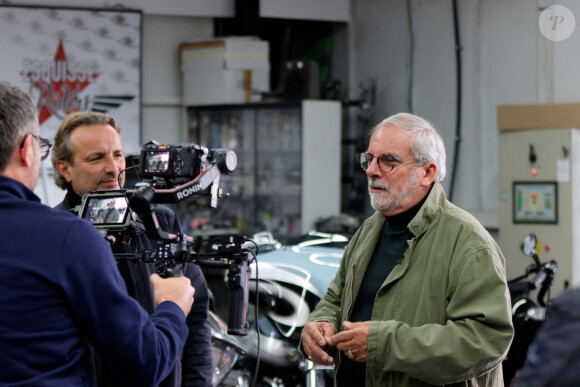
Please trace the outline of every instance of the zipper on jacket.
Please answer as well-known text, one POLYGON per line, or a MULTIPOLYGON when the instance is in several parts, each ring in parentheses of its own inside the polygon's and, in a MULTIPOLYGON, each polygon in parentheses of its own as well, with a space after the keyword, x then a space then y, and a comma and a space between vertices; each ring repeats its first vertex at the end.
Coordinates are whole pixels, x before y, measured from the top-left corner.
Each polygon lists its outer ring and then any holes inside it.
POLYGON ((351 297, 354 301, 354 292, 355 280, 356 268, 356 264, 353 264, 352 268, 353 272, 352 278, 351 289, 351 297))
POLYGON ((355 278, 356 268, 356 264, 352 264, 352 280, 350 288, 351 298, 350 302, 347 308, 347 315, 349 319, 352 311, 352 307, 354 303, 354 296, 355 278))

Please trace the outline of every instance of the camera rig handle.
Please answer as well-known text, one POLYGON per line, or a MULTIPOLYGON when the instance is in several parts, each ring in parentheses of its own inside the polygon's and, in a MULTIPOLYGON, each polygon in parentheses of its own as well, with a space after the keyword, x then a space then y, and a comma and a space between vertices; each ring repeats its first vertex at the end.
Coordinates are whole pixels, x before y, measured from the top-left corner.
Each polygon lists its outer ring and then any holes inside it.
POLYGON ((178 236, 161 230, 156 216, 152 208, 152 203, 177 203, 183 200, 198 197, 210 197, 210 207, 217 208, 217 200, 221 195, 221 191, 219 188, 219 179, 221 175, 219 166, 214 164, 210 166, 192 181, 175 187, 170 189, 154 189, 150 183, 140 183, 135 190, 129 192, 129 205, 131 209, 137 213, 143 222, 148 237, 157 240, 174 241, 178 239, 178 236), (207 192, 208 187, 212 188, 207 192))
MULTIPOLYGON (((218 189, 221 172, 219 164, 212 164, 191 181, 172 188, 167 188, 163 189, 159 188, 152 189, 152 196, 148 198, 150 203, 178 203, 184 200, 199 197, 210 196, 211 201, 210 206, 214 208, 217 206, 217 198, 221 196, 221 190, 218 189), (204 191, 211 186, 213 188, 209 193, 204 191)), ((144 184, 151 188, 149 182, 144 184)), ((138 187, 143 185, 142 182, 138 187)))
POLYGON ((216 253, 206 254, 193 253, 188 250, 184 239, 179 243, 171 243, 161 244, 155 248, 132 254, 115 254, 116 259, 137 260, 147 263, 153 263, 158 274, 165 278, 183 275, 182 268, 184 263, 194 263, 201 265, 228 269, 227 279, 228 297, 228 333, 234 335, 246 335, 249 328, 247 320, 247 311, 249 300, 248 281, 250 273, 249 263, 251 251, 243 249, 244 237, 229 237, 227 242, 219 246, 216 253))

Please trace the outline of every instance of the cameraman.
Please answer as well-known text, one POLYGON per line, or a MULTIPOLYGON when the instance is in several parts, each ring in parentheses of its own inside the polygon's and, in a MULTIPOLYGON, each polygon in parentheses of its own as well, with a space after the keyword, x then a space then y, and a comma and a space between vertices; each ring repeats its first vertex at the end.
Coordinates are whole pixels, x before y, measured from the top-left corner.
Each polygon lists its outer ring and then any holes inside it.
POLYGON ((150 316, 128 295, 106 242, 90 223, 66 213, 54 210, 40 203, 40 199, 32 192, 38 180, 41 161, 49 155, 50 143, 39 136, 39 125, 35 109, 29 96, 11 83, 0 81, 0 220, 0 233, 2 240, 0 252, 0 375, 0 385, 55 386, 94 386, 94 377, 91 373, 89 343, 93 345, 123 379, 125 385, 144 386, 157 383, 169 374, 184 345, 187 335, 186 317, 192 305, 194 291, 187 278, 163 279, 156 275, 150 277, 154 284, 157 309, 150 316))
MULTIPOLYGON (((57 186, 68 191, 64 199, 55 209, 70 210, 81 204, 82 196, 93 190, 119 189, 123 186, 125 177, 125 162, 119 127, 113 118, 106 114, 94 112, 77 112, 70 115, 63 121, 55 135, 55 143, 52 155, 52 162, 56 172, 55 179, 57 186)), ((196 290, 196 300, 187 319, 189 332, 181 363, 182 371, 178 362, 174 373, 164 382, 163 386, 209 387, 211 385, 212 369, 211 331, 208 318, 209 302, 209 294, 204 276, 199 267, 192 263, 187 263, 184 272, 196 290)), ((156 271, 153 265, 135 261, 118 260, 118 267, 131 295, 150 313, 155 310, 149 276, 156 271)), ((126 253, 133 253, 152 248, 155 244, 146 236, 144 224, 137 218, 137 230, 127 230, 132 233, 126 253)), ((181 233, 180 223, 176 215, 165 206, 157 206, 155 210, 161 230, 173 233, 181 233)), ((103 368, 103 386, 121 385, 103 368)))

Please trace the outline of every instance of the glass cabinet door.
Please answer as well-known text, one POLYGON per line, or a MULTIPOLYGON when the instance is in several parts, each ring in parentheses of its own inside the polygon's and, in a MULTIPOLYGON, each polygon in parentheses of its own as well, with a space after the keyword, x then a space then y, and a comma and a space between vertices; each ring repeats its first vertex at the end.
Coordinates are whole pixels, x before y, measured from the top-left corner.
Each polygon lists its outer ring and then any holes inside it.
POLYGON ((276 237, 283 240, 289 237, 298 236, 300 231, 301 175, 301 111, 299 107, 257 109, 256 114, 256 225, 263 230, 272 232, 276 237))
POLYGON ((235 151, 238 159, 236 170, 230 175, 222 174, 220 180, 220 185, 225 195, 218 200, 217 208, 205 208, 191 203, 184 212, 189 219, 189 233, 203 237, 218 234, 230 235, 234 233, 246 235, 252 235, 254 227, 253 221, 254 215, 255 160, 254 145, 254 111, 245 109, 207 109, 197 108, 189 110, 189 126, 188 141, 197 143, 210 149, 227 148, 235 151))
POLYGON ((221 233, 225 235, 235 232, 251 237, 256 232, 269 231, 279 240, 300 236, 302 188, 301 155, 302 149, 301 104, 285 104, 283 105, 263 105, 192 107, 188 108, 189 122, 188 140, 209 148, 229 148, 236 152, 238 159, 237 169, 230 175, 222 175, 220 185, 224 193, 230 194, 219 199, 217 209, 202 208, 191 203, 180 215, 190 217, 189 234, 204 237, 221 233))

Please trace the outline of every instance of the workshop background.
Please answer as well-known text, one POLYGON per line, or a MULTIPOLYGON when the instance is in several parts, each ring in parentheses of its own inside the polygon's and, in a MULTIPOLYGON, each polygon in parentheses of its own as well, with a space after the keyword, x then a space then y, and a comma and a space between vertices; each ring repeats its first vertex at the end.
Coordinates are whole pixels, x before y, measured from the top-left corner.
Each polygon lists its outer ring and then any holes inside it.
MULTIPOLYGON (((442 133, 448 154, 448 174, 444 184, 447 195, 454 203, 472 213, 499 241, 506 256, 517 254, 524 234, 543 229, 552 253, 565 255, 556 258, 570 261, 570 272, 580 272, 580 265, 572 266, 578 247, 571 244, 561 251, 557 251, 558 235, 569 234, 569 241, 576 240, 578 207, 572 199, 577 189, 575 158, 567 154, 555 156, 553 166, 545 163, 544 141, 534 143, 534 152, 530 152, 530 143, 523 135, 524 151, 516 154, 513 148, 506 150, 512 158, 501 165, 498 106, 573 103, 580 102, 580 30, 576 29, 574 17, 580 15, 580 5, 577 1, 483 0, 297 0, 290 2, 282 0, 174 0, 156 1, 124 0, 117 2, 52 0, 43 2, 42 6, 129 9, 142 11, 142 117, 138 129, 141 142, 154 138, 166 144, 175 144, 190 140, 191 107, 185 99, 183 61, 179 51, 182 44, 233 36, 254 36, 268 43, 270 89, 258 97, 276 104, 290 96, 294 99, 334 101, 340 104, 340 157, 337 163, 318 160, 301 168, 338 172, 338 206, 334 215, 345 214, 362 219, 370 214, 364 174, 358 169, 357 154, 365 149, 368 130, 384 118, 398 112, 413 112, 431 121, 442 133), (512 214, 512 183, 516 180, 526 181, 545 180, 558 182, 559 192, 570 191, 559 203, 560 216, 558 222, 529 221, 522 226, 512 214), (569 11, 565 20, 552 15, 552 31, 565 26, 571 34, 562 40, 547 35, 542 23, 541 13, 552 5, 562 5, 569 11), (288 64, 303 61, 305 66, 300 79, 307 87, 317 83, 319 88, 296 91, 288 82, 288 64), (510 167, 512 160, 523 160, 517 177, 509 177, 505 187, 500 187, 500 169, 510 167), (568 177, 556 176, 564 167, 556 161, 570 157, 568 177), (520 227, 517 232, 502 239, 502 223, 507 228, 520 227), (537 166, 531 160, 530 153, 538 156, 537 166), (500 221, 502 211, 508 214, 504 224, 500 221), (315 81, 309 67, 315 68, 318 77, 315 81), (536 175, 532 173, 532 167, 540 167, 536 175)), ((51 189, 39 193, 50 206, 59 203, 64 193, 51 189)), ((579 128, 580 122, 572 119, 559 129, 579 128)), ((31 5, 28 1, 15 0, 4 4, 31 5)), ((315 145, 323 154, 324 143, 315 145)), ((307 195, 321 194, 315 190, 307 195)))

